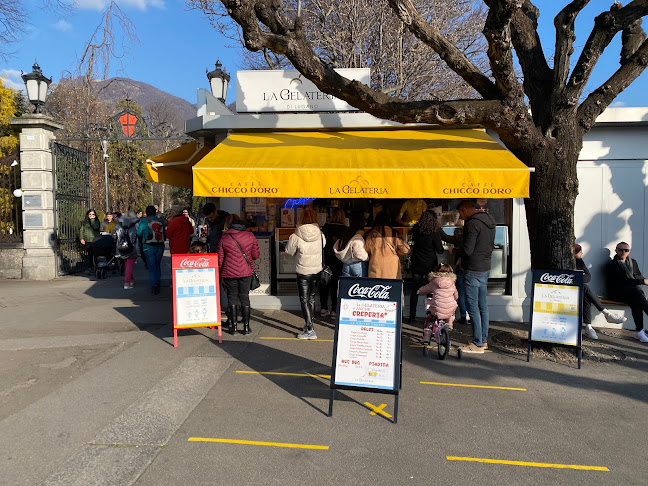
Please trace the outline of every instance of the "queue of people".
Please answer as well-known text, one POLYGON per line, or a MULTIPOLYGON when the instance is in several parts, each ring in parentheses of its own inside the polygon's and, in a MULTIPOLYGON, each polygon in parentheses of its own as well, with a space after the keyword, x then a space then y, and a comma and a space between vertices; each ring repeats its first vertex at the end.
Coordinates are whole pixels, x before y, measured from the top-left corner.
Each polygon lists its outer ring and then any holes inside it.
POLYGON ((160 249, 164 250, 164 243, 168 238, 171 254, 189 253, 191 242, 198 239, 196 232, 196 223, 188 208, 182 210, 173 208, 166 218, 156 205, 146 207, 146 212, 130 210, 123 214, 118 211, 107 212, 104 220, 100 221, 94 209, 88 210, 79 230, 79 238, 85 265, 90 273, 95 273, 96 257, 100 254, 111 263, 110 268, 124 276, 124 290, 132 289, 134 285, 133 267, 139 256, 149 272, 151 291, 156 296, 159 292, 159 273, 160 249))
MULTIPOLYGON (((345 214, 339 207, 334 210, 329 221, 320 229, 316 213, 311 209, 305 210, 297 227, 286 245, 286 254, 293 255, 304 325, 298 339, 317 339, 314 323, 315 297, 319 292, 321 317, 336 317, 337 287, 340 276, 402 279, 401 256, 410 254, 413 288, 409 301, 410 315, 406 322, 415 323, 419 293, 428 295, 426 306, 452 325, 458 308, 460 323, 471 322, 472 340, 461 350, 466 353, 483 353, 488 347, 489 316, 487 297, 487 287, 495 236, 495 220, 471 200, 461 201, 456 208, 464 224, 451 235, 445 234, 432 205, 420 211, 419 199, 408 202, 416 211, 404 205, 398 218, 406 211, 415 213, 416 220, 411 231, 412 249, 392 225, 388 212, 382 210, 373 215, 373 226, 365 232, 365 216, 353 212, 345 225, 345 214), (450 244, 449 251, 455 255, 455 267, 439 264, 438 256, 444 252, 443 242, 450 244), (327 266, 331 272, 331 281, 321 283, 321 272, 327 266)), ((145 211, 109 212, 103 222, 99 222, 96 211, 89 209, 80 228, 79 238, 89 269, 94 265, 93 242, 102 235, 112 234, 116 244, 115 258, 123 263, 124 290, 134 287, 133 266, 141 254, 149 273, 149 286, 154 296, 160 293, 161 262, 167 238, 171 254, 209 252, 218 253, 222 287, 221 304, 223 322, 228 322, 231 334, 238 332, 237 322, 243 322, 243 334, 250 333, 250 284, 254 267, 253 261, 259 258, 259 243, 238 215, 226 213, 208 202, 202 209, 203 217, 200 221, 193 217, 188 209, 172 209, 167 220, 154 205, 148 206, 145 211)), ((615 248, 615 257, 605 266, 609 297, 629 305, 635 325, 638 340, 645 343, 648 339, 643 323, 643 313, 648 314, 648 300, 642 288, 648 281, 641 273, 637 261, 630 257, 630 244, 621 241, 615 248)), ((589 286, 591 275, 583 259, 582 245, 576 244, 574 248, 576 269, 584 272, 583 305, 583 333, 595 341, 598 337, 592 325, 592 306, 600 311, 609 323, 622 323, 628 320, 607 310, 589 286)))

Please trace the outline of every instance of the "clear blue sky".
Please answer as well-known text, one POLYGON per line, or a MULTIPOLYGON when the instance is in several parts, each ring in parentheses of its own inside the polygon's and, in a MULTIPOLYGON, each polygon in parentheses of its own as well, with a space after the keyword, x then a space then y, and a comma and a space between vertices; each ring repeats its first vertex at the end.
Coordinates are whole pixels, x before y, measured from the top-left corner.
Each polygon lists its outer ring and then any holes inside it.
MULTIPOLYGON (((222 38, 199 11, 187 11, 183 0, 116 0, 122 9, 134 23, 141 44, 128 46, 121 60, 113 61, 110 76, 122 76, 145 82, 194 103, 197 88, 208 88, 205 68, 213 69, 216 60, 220 59, 227 71, 233 74, 239 68, 240 50, 224 47, 232 42, 222 38)), ((0 75, 5 75, 5 84, 21 89, 20 71, 29 72, 36 59, 45 75, 57 81, 65 71, 74 71, 83 47, 100 21, 102 11, 109 0, 77 0, 78 7, 72 14, 63 16, 42 9, 43 0, 23 0, 30 22, 27 33, 14 47, 15 55, 6 62, 0 62, 0 75)), ((553 55, 554 34, 553 17, 568 0, 536 1, 541 11, 540 33, 546 55, 553 55)), ((648 106, 648 73, 644 72, 615 102, 614 106, 648 106)), ((594 15, 609 7, 613 0, 592 0, 580 16, 577 26, 577 48, 584 44, 593 24, 594 15)), ((588 88, 593 89, 610 76, 618 66, 620 40, 618 36, 596 69, 588 88)), ((234 74, 228 96, 228 102, 235 100, 234 74)))

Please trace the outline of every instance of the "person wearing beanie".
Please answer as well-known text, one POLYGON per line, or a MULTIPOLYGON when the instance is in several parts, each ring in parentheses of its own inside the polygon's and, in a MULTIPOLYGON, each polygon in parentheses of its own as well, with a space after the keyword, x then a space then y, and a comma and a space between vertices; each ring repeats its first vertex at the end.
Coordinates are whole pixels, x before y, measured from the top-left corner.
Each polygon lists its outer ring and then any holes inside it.
POLYGON ((591 313, 591 309, 592 305, 605 315, 607 322, 619 324, 625 322, 628 318, 616 315, 612 313, 607 309, 603 307, 603 305, 596 294, 591 289, 587 283, 591 281, 591 275, 589 270, 582 258, 583 252, 581 244, 574 244, 574 253, 576 260, 576 270, 583 271, 583 329, 585 334, 590 338, 594 340, 599 339, 594 329, 591 325, 592 320, 591 313))

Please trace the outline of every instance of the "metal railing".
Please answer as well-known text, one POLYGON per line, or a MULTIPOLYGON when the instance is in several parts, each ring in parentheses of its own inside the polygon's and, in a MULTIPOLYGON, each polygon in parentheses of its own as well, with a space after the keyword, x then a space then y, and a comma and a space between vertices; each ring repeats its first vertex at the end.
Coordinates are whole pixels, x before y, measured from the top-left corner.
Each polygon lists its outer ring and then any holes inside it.
POLYGON ((20 188, 20 175, 19 154, 12 155, 0 158, 0 243, 15 243, 22 242, 22 198, 15 197, 13 193, 16 189, 20 188))

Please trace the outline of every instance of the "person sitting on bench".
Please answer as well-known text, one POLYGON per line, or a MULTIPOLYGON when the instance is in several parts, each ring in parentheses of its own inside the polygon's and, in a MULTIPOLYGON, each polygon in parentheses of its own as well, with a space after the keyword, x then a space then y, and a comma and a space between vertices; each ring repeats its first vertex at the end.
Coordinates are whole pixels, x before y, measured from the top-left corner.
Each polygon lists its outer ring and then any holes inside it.
POLYGON ((591 275, 589 270, 582 258, 583 252, 581 244, 574 244, 574 252, 576 260, 576 270, 583 271, 583 318, 584 330, 588 337, 594 340, 599 339, 591 324, 592 320, 591 313, 591 309, 592 305, 602 312, 608 322, 613 323, 621 323, 626 322, 627 318, 613 314, 608 309, 604 308, 596 293, 586 284, 591 281, 591 275))
POLYGON ((639 269, 638 263, 633 259, 629 257, 630 251, 630 245, 625 242, 619 242, 616 247, 614 258, 606 265, 606 277, 608 293, 612 299, 627 303, 630 307, 637 333, 637 339, 644 343, 648 343, 648 337, 645 332, 643 324, 643 313, 648 314, 648 301, 641 285, 648 285, 648 279, 644 278, 639 269))

